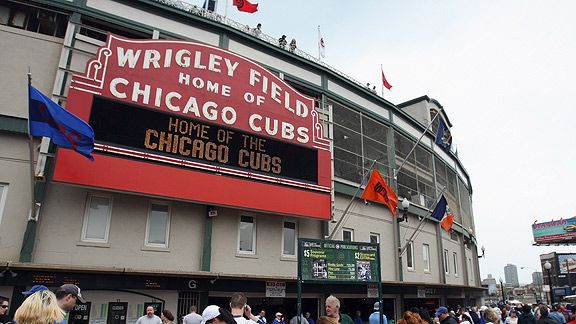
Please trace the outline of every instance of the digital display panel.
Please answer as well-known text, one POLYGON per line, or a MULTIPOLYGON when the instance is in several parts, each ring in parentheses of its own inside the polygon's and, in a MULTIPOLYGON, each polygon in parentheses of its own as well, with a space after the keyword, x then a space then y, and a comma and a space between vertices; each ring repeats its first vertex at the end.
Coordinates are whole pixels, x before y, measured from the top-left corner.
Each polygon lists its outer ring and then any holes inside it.
POLYGON ((96 134, 95 142, 110 145, 114 145, 167 156, 214 165, 226 166, 241 170, 309 182, 317 184, 317 150, 248 133, 219 125, 152 110, 100 97, 94 97, 89 122, 96 134))
POLYGON ((307 239, 299 239, 300 274, 303 281, 313 281, 378 282, 380 277, 380 268, 379 249, 377 244, 319 240, 307 239))

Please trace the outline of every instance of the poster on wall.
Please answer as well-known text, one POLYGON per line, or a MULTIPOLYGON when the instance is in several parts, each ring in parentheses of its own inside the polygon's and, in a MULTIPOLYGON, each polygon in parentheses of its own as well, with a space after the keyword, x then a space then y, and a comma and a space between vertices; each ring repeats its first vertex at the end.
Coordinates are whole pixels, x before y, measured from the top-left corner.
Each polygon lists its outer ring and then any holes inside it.
POLYGON ((330 218, 331 167, 330 142, 326 137, 314 99, 301 94, 278 76, 257 63, 235 53, 214 46, 183 40, 129 39, 109 34, 107 41, 87 64, 85 74, 73 76, 67 100, 67 109, 88 122, 95 131, 95 161, 85 161, 64 150, 58 151, 53 180, 64 182, 205 203, 326 219, 330 218))

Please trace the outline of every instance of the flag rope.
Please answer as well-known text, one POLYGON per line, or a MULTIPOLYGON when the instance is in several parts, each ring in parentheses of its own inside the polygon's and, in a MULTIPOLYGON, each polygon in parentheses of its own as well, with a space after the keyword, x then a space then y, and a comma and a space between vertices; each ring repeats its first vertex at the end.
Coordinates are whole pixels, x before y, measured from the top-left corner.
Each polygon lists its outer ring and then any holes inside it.
POLYGON ((376 158, 375 160, 373 160, 371 165, 366 175, 364 175, 362 180, 358 186, 355 193, 354 194, 350 200, 342 215, 332 231, 328 237, 328 240, 332 240, 335 234, 343 222, 348 213, 350 208, 361 188, 363 184, 366 179, 371 173, 374 166, 376 162, 376 158))

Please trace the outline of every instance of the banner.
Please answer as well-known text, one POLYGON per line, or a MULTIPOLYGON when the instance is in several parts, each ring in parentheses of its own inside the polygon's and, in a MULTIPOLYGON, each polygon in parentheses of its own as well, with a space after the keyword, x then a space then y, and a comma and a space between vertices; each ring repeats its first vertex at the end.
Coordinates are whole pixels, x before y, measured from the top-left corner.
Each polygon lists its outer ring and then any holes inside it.
POLYGON ((563 219, 542 223, 533 224, 532 229, 535 243, 538 244, 567 243, 572 243, 576 242, 576 216, 568 219, 563 219))

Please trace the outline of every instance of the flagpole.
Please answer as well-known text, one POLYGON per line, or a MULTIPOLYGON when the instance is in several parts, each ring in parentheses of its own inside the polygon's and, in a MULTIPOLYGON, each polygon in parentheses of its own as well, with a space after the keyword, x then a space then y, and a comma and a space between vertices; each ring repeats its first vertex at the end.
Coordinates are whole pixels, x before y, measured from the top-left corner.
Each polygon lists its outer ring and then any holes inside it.
MULTIPOLYGON (((30 176, 31 198, 31 207, 29 216, 28 221, 36 221, 36 214, 35 191, 35 182, 34 159, 34 147, 33 138, 31 134, 31 121, 30 110, 28 106, 29 117, 28 115, 28 130, 29 154, 30 164, 29 162, 30 170, 30 176)), ((30 96, 31 98, 30 89, 32 79, 30 70, 30 66, 27 76, 28 76, 28 105, 30 105, 30 96)))
POLYGON ((416 143, 415 143, 410 151, 403 160, 401 164, 398 168, 394 170, 394 179, 397 180, 397 177, 399 172, 405 164, 407 160, 408 157, 413 153, 415 149, 421 141, 427 131, 436 119, 440 114, 440 113, 443 109, 443 107, 440 107, 440 109, 422 133, 420 137, 416 143))
MULTIPOLYGON (((365 175, 356 190, 356 191, 352 197, 344 211, 339 220, 332 231, 328 237, 328 240, 332 240, 336 232, 340 226, 348 212, 353 202, 361 188, 362 184, 363 184, 365 179, 366 179, 366 175, 365 175)), ((377 159, 373 160, 368 172, 367 175, 370 175, 376 161, 376 160, 377 159)))
POLYGON ((318 60, 321 60, 321 42, 320 29, 320 25, 318 25, 318 38, 317 42, 318 50, 318 60))
MULTIPOLYGON (((433 210, 428 213, 423 218, 418 225, 406 243, 401 249, 399 256, 401 257, 406 251, 409 243, 411 243, 417 234, 420 230, 420 228, 432 213, 434 211, 433 210)), ((446 189, 446 185, 445 187, 444 185, 440 193, 436 198, 436 203, 437 205, 440 198, 444 193, 446 189)))
MULTIPOLYGON (((383 78, 381 85, 381 89, 382 97, 384 97, 384 80, 383 78)), ((381 63, 381 75, 383 75, 383 67, 381 63)))

